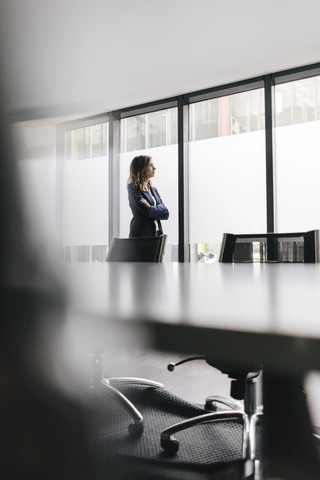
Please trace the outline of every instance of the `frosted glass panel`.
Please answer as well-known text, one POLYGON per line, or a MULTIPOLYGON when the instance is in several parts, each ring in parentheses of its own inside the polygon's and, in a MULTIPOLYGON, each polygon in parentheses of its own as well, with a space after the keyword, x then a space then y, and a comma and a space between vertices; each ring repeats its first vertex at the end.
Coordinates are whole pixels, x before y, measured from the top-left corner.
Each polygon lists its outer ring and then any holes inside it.
POLYGON ((22 191, 23 206, 30 222, 30 227, 29 231, 33 241, 44 248, 51 249, 57 242, 57 214, 56 207, 57 203, 56 192, 56 127, 48 122, 44 122, 40 121, 20 122, 13 125, 13 132, 15 136, 15 145, 17 153, 18 163, 18 173, 22 191))
POLYGON ((320 228, 320 191, 319 187, 320 169, 320 121, 316 121, 280 127, 276 129, 275 147, 276 157, 275 179, 276 193, 276 228, 278 232, 305 231, 320 228))
POLYGON ((275 210, 276 230, 280 232, 302 231, 319 229, 320 223, 319 213, 320 209, 320 194, 319 189, 320 167, 320 146, 319 142, 320 128, 320 76, 311 77, 278 85, 275 88, 275 172, 275 210))
POLYGON ((264 233, 266 229, 266 190, 265 167, 265 130, 260 130, 252 132, 225 136, 190 143, 189 148, 190 173, 189 177, 190 207, 190 240, 191 244, 202 243, 217 244, 215 253, 219 253, 220 245, 223 233, 264 233))
POLYGON ((65 245, 106 245, 108 240, 108 168, 107 157, 100 157, 77 161, 68 160, 64 162, 63 169, 63 240, 65 245))
POLYGON ((129 237, 129 227, 132 216, 128 201, 127 185, 130 163, 135 156, 141 154, 151 156, 156 169, 155 177, 152 179, 152 183, 157 187, 164 203, 168 208, 170 215, 169 219, 162 222, 163 229, 164 233, 168 235, 167 244, 178 243, 178 145, 168 145, 168 146, 128 152, 120 154, 119 176, 120 214, 120 237, 129 237))
POLYGON ((49 240, 56 241, 57 232, 56 229, 56 169, 55 156, 53 159, 48 158, 18 161, 18 171, 20 175, 24 205, 26 211, 32 223, 32 232, 37 240, 45 234, 49 240))

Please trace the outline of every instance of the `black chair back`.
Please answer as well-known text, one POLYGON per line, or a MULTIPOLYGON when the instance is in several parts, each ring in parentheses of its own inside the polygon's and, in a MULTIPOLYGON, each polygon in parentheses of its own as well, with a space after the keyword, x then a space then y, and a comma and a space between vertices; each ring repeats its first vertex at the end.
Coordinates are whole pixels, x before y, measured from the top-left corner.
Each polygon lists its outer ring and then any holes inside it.
POLYGON ((163 256, 167 235, 162 235, 158 237, 147 237, 125 238, 119 238, 113 237, 110 246, 107 256, 106 261, 111 262, 161 262, 163 256))
POLYGON ((278 263, 282 262, 291 263, 319 263, 319 230, 294 233, 277 233, 255 234, 224 234, 221 248, 219 262, 250 263, 254 262, 265 263, 274 262, 278 263))

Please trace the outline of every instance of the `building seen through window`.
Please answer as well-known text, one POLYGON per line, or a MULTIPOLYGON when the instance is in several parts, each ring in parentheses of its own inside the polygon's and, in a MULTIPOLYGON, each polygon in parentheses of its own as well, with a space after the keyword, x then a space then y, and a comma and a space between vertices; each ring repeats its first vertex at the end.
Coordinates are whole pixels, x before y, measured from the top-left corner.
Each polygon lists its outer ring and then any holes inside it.
POLYGON ((190 140, 192 141, 243 133, 259 130, 264 128, 264 93, 262 89, 257 89, 251 91, 212 99, 191 104, 190 107, 190 140))
POLYGON ((126 118, 121 121, 121 126, 122 132, 121 137, 122 141, 121 148, 121 152, 129 152, 170 145, 177 144, 178 140, 177 135, 177 108, 172 108, 170 109, 162 110, 146 114, 126 118))
POLYGON ((276 123, 278 127, 282 126, 302 123, 320 120, 320 76, 313 77, 281 84, 276 86, 275 103, 276 123))
POLYGON ((98 157, 107 155, 108 141, 108 123, 98 124, 66 131, 65 136, 65 160, 80 160, 98 157))

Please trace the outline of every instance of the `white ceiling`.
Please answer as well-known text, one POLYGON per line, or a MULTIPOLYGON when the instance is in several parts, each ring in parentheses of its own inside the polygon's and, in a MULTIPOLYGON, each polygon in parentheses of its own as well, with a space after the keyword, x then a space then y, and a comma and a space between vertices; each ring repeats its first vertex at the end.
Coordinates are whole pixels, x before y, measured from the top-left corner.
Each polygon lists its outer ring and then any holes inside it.
POLYGON ((4 22, 4 60, 8 107, 11 112, 22 111, 28 117, 99 113, 143 103, 298 66, 306 65, 320 61, 320 0, 98 0, 5 0, 4 22))

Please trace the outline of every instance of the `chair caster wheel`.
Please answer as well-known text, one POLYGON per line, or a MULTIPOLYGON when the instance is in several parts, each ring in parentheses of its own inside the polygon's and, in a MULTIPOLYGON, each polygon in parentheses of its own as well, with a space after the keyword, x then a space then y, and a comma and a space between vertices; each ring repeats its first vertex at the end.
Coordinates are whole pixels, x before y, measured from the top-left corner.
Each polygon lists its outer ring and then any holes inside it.
POLYGON ((164 450, 167 455, 173 456, 179 449, 179 442, 174 438, 170 438, 172 439, 161 439, 161 446, 164 450))
POLYGON ((207 410, 214 412, 216 412, 218 410, 217 405, 214 401, 206 401, 204 408, 207 410))
POLYGON ((129 435, 133 437, 137 437, 141 435, 142 435, 143 431, 144 431, 144 427, 143 423, 137 423, 139 424, 131 423, 133 424, 129 424, 128 429, 129 435))

